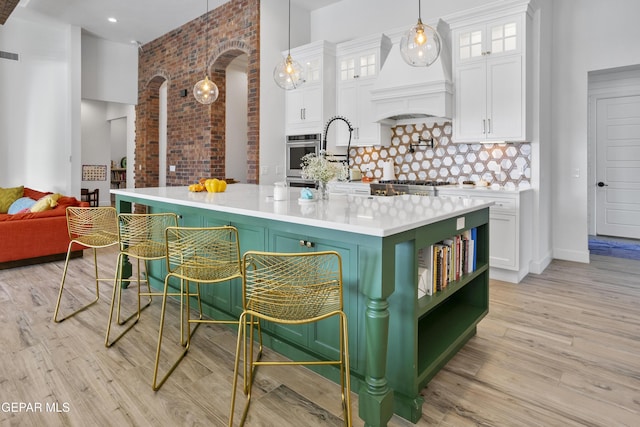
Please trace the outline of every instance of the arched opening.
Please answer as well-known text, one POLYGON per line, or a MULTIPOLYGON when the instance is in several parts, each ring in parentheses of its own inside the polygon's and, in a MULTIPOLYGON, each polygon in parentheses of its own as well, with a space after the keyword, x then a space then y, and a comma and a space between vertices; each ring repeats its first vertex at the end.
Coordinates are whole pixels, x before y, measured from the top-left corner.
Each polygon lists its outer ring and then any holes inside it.
POLYGON ((252 61, 249 48, 243 41, 233 40, 222 44, 212 56, 210 71, 211 78, 217 84, 220 91, 218 100, 212 105, 218 105, 210 109, 211 137, 210 152, 211 176, 233 178, 241 182, 258 183, 259 145, 259 110, 258 106, 259 90, 259 81, 251 76, 257 73, 255 66, 251 65, 252 61))
POLYGON ((161 86, 168 80, 161 76, 155 76, 148 83, 143 93, 142 102, 138 106, 137 120, 140 124, 137 130, 137 138, 135 158, 135 182, 137 188, 156 187, 160 185, 160 100, 161 86))
POLYGON ((226 70, 226 93, 234 96, 226 96, 225 163, 225 177, 234 179, 240 182, 248 183, 247 156, 248 129, 247 118, 248 81, 247 74, 248 56, 244 54, 238 56, 230 62, 226 70))

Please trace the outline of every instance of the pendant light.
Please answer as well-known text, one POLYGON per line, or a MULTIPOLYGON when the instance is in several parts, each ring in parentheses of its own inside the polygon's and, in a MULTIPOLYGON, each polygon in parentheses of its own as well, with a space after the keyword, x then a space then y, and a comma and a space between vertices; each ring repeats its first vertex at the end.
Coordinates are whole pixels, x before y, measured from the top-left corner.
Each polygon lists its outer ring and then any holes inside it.
POLYGON ((400 51, 404 61, 410 65, 418 67, 425 67, 429 66, 435 62, 439 56, 441 48, 441 40, 436 30, 432 27, 421 22, 421 9, 420 0, 418 0, 419 12, 419 16, 417 24, 407 31, 403 36, 400 43, 400 51))
POLYGON ((288 44, 288 54, 286 58, 275 66, 273 76, 276 84, 283 89, 287 90, 291 90, 300 86, 304 83, 305 79, 303 67, 298 62, 293 60, 290 54, 291 36, 291 1, 289 0, 289 13, 288 44))
POLYGON ((218 97, 219 91, 217 85, 209 79, 207 71, 209 47, 209 19, 208 15, 209 9, 209 1, 207 0, 207 13, 205 17, 207 23, 205 36, 206 40, 205 71, 205 78, 199 81, 194 85, 193 90, 194 98, 200 103, 207 105, 213 103, 218 97))

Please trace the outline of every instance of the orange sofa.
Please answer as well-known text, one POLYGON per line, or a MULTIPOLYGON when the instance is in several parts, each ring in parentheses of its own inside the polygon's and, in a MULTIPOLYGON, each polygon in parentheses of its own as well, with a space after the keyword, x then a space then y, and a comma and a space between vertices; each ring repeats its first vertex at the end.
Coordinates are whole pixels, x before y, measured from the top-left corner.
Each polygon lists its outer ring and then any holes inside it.
MULTIPOLYGON (((73 197, 62 196, 57 200, 58 205, 52 209, 35 213, 0 214, 0 238, 3 242, 0 246, 0 270, 19 266, 64 259, 66 255, 69 242, 66 220, 66 207, 71 206, 88 206, 88 202, 82 202, 73 197)), ((37 200, 51 193, 41 192, 25 187, 24 196, 37 200)), ((82 256, 82 248, 78 246, 74 248, 73 257, 82 256)))

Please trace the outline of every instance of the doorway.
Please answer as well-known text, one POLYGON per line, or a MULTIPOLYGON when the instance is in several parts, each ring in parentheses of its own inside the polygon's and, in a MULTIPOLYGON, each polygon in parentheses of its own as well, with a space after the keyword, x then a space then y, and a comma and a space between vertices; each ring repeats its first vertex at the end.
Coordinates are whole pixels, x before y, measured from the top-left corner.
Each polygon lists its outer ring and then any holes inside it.
POLYGON ((640 239, 640 67, 625 67, 627 68, 597 72, 589 75, 590 121, 590 133, 592 161, 590 163, 592 172, 590 181, 593 191, 590 192, 593 202, 591 206, 590 234, 635 239, 640 239))
POLYGON ((225 158, 225 177, 234 179, 240 182, 247 183, 247 154, 248 150, 247 137, 248 80, 247 72, 248 64, 248 58, 247 54, 241 54, 231 61, 226 70, 226 103, 225 158))

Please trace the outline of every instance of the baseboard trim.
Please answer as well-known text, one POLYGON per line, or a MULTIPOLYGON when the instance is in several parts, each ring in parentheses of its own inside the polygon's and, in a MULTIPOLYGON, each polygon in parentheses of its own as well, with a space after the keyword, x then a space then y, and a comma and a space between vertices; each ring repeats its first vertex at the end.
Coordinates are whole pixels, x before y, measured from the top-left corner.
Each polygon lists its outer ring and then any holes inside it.
MULTIPOLYGON (((66 258, 66 252, 64 253, 56 254, 44 256, 25 259, 2 262, 0 264, 0 270, 20 267, 43 263, 65 260, 66 258)), ((77 251, 72 251, 70 257, 71 258, 78 258, 83 256, 83 250, 77 251)))

